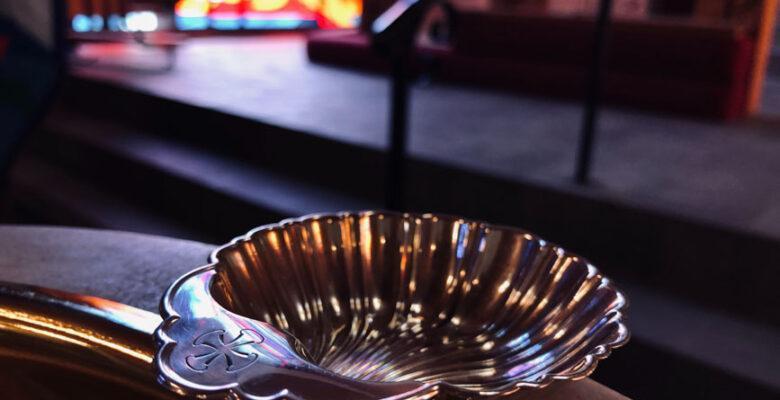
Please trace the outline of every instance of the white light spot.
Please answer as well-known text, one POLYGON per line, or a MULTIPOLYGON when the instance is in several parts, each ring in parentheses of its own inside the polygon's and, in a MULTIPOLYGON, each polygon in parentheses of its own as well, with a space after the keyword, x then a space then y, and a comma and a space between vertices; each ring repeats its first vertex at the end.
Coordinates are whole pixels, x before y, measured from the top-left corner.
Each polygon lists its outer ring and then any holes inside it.
POLYGON ((133 12, 128 12, 125 18, 125 25, 127 30, 131 32, 149 32, 157 30, 159 26, 158 16, 154 12, 148 11, 135 11, 133 12))

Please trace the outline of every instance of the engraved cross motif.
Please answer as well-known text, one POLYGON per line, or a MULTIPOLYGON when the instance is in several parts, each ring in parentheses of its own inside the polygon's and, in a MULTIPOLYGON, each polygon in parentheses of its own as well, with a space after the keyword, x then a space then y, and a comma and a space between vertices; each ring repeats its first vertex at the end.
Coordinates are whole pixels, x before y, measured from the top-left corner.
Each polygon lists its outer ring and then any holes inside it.
POLYGON ((193 342, 193 354, 187 356, 185 360, 188 367, 194 371, 203 372, 219 364, 223 366, 226 372, 235 372, 249 366, 258 359, 259 355, 250 345, 262 343, 264 339, 260 334, 253 330, 247 329, 242 330, 235 338, 229 341, 225 330, 219 329, 200 334, 193 342))

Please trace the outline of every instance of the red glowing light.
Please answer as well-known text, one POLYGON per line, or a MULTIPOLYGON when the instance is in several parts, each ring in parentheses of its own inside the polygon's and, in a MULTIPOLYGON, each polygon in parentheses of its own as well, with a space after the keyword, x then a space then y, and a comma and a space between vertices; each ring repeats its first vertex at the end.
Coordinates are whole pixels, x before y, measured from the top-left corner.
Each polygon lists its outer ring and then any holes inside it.
POLYGON ((176 2, 175 10, 181 29, 204 29, 208 27, 223 27, 231 29, 250 29, 266 27, 271 28, 297 27, 296 21, 302 24, 308 21, 322 28, 349 28, 357 26, 362 10, 362 0, 180 0, 176 2), (226 25, 225 21, 233 21, 234 25, 226 25))

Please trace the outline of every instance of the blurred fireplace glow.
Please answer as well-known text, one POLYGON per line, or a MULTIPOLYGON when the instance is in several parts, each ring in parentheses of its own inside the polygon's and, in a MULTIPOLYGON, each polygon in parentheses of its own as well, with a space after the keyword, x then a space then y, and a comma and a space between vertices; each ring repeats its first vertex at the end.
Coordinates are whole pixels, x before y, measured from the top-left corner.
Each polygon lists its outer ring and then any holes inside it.
POLYGON ((348 28, 358 26, 362 9, 362 0, 178 0, 175 7, 177 27, 182 30, 223 29, 292 29, 304 27, 335 28, 348 28))

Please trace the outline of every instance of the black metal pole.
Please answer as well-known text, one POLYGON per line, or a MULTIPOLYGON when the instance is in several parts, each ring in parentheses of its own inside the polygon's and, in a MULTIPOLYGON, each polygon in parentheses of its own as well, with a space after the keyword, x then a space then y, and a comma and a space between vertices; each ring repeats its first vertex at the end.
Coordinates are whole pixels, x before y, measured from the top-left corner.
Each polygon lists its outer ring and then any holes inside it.
POLYGON ((597 126, 601 95, 601 82, 604 74, 605 64, 605 51, 607 35, 610 21, 611 7, 612 0, 601 0, 596 21, 591 63, 589 67, 580 140, 576 163, 575 179, 577 183, 584 184, 588 182, 591 164, 594 138, 597 126))
POLYGON ((407 58, 405 54, 394 55, 392 62, 392 76, 389 149, 387 154, 385 195, 386 207, 390 210, 401 211, 403 207, 404 194, 404 164, 407 136, 408 81, 407 66, 407 58))

